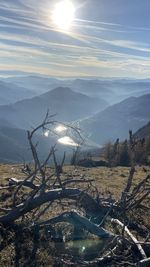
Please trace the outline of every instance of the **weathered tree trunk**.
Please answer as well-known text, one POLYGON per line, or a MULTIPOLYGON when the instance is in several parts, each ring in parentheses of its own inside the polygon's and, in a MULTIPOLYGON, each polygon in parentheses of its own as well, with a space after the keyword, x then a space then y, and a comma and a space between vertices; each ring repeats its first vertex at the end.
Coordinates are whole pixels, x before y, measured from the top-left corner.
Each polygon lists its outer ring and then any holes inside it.
POLYGON ((0 223, 4 224, 8 224, 12 223, 18 219, 25 214, 42 205, 47 202, 54 201, 58 199, 80 199, 81 206, 83 206, 87 212, 90 211, 100 211, 100 208, 96 201, 90 196, 86 193, 78 189, 68 188, 70 189, 55 189, 41 194, 37 196, 32 199, 27 204, 26 202, 19 205, 14 208, 9 212, 5 215, 0 217, 0 223))
POLYGON ((42 225, 53 224, 61 222, 68 222, 74 225, 89 231, 91 233, 101 238, 108 238, 116 236, 110 232, 106 231, 104 228, 100 227, 97 225, 88 220, 87 218, 81 215, 76 211, 71 211, 69 212, 65 212, 57 216, 46 221, 42 222, 36 225, 42 225))

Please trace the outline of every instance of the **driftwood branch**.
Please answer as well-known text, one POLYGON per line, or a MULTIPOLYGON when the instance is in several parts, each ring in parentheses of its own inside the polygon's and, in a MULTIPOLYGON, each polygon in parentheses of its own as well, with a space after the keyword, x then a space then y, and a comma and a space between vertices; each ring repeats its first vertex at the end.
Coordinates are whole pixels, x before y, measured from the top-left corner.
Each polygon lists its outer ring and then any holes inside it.
POLYGON ((125 225, 117 219, 113 219, 110 221, 114 224, 116 224, 120 226, 123 231, 124 229, 124 231, 136 246, 138 249, 143 259, 147 258, 147 257, 142 247, 139 242, 133 235, 125 225))
POLYGON ((92 210, 94 209, 98 211, 100 208, 94 199, 89 195, 85 192, 81 191, 82 190, 71 188, 67 188, 69 189, 56 189, 45 192, 37 196, 36 196, 28 202, 28 205, 25 204, 27 203, 23 203, 13 208, 9 213, 5 215, 0 217, 0 223, 4 224, 8 224, 12 223, 20 217, 38 207, 50 201, 54 201, 60 199, 66 198, 67 199, 78 199, 82 194, 82 205, 85 209, 86 210, 92 210))
POLYGON ((62 222, 67 222, 79 227, 87 230, 91 233, 101 238, 107 238, 114 237, 114 234, 111 233, 104 229, 105 228, 100 227, 97 225, 88 220, 87 218, 81 215, 76 211, 71 211, 69 212, 65 212, 60 215, 57 216, 46 221, 40 223, 37 225, 43 225, 54 224, 62 222))
POLYGON ((56 181, 58 181, 60 187, 62 188, 63 186, 62 185, 61 176, 60 176, 62 172, 62 169, 63 163, 65 159, 65 154, 64 152, 64 157, 62 161, 62 165, 58 165, 54 149, 53 148, 52 152, 55 168, 56 177, 56 181))
POLYGON ((135 169, 133 166, 130 171, 128 179, 127 184, 123 192, 122 191, 121 202, 126 202, 127 198, 127 196, 131 188, 134 175, 135 171, 135 169))

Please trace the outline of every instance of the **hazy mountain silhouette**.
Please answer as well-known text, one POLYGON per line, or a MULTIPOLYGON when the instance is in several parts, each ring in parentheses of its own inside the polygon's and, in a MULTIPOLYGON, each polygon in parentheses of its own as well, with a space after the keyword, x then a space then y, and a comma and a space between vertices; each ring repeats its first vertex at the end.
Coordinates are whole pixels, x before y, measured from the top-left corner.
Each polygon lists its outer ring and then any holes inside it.
POLYGON ((106 142, 110 140, 114 140, 118 138, 124 139, 128 137, 128 132, 130 128, 134 132, 150 120, 150 94, 139 97, 132 97, 125 100, 117 104, 111 106, 91 117, 87 119, 80 122, 81 126, 84 130, 90 134, 90 138, 94 141, 100 144, 104 144, 106 142))
POLYGON ((26 129, 41 122, 43 119, 48 109, 49 109, 50 114, 57 114, 57 120, 66 121, 70 121, 80 119, 86 117, 95 113, 100 110, 104 109, 108 104, 103 100, 92 98, 82 94, 74 92, 68 88, 60 87, 55 89, 36 97, 30 99, 26 99, 15 103, 15 104, 3 106, 0 107, 0 118, 4 118, 8 121, 12 122, 17 127, 26 129))
POLYGON ((97 95, 101 96, 108 97, 113 94, 112 93, 111 87, 110 89, 108 85, 107 87, 107 83, 106 81, 96 80, 89 80, 81 79, 77 79, 73 81, 72 82, 72 88, 83 93, 93 95, 97 95))
POLYGON ((149 123, 145 125, 135 132, 134 137, 141 139, 143 138, 150 137, 150 122, 147 122, 149 123))
MULTIPOLYGON (((0 126, 0 162, 17 162, 30 161, 33 159, 31 153, 27 136, 27 131, 21 129, 9 127, 4 127, 0 126)), ((54 145, 57 141, 58 136, 55 136, 45 137, 42 132, 34 136, 33 141, 36 145, 38 141, 38 145, 37 149, 41 160, 46 158, 53 144, 54 145)), ((64 146, 60 145, 57 146, 57 147, 59 155, 61 154, 62 155, 64 151, 64 146)))
POLYGON ((80 79, 59 79, 46 76, 38 75, 23 75, 25 76, 10 77, 4 80, 14 83, 18 86, 21 86, 33 90, 37 94, 41 94, 59 86, 72 88, 74 91, 82 93, 88 96, 103 99, 109 103, 112 104, 119 102, 129 97, 134 96, 140 96, 146 94, 150 92, 150 79, 121 79, 117 78, 113 79, 106 79, 102 78, 96 79, 84 79, 86 78, 80 79))
MULTIPOLYGON (((143 80, 113 79, 97 79, 93 80, 87 79, 67 79, 61 80, 49 77, 35 76, 28 75, 20 77, 11 77, 0 82, 0 143, 1 147, 0 156, 0 161, 18 161, 22 154, 29 159, 32 156, 27 148, 28 146, 26 131, 21 129, 29 129, 41 123, 48 109, 51 114, 56 114, 55 119, 61 121, 80 121, 80 125, 89 137, 89 141, 92 141, 102 145, 109 140, 114 140, 117 138, 124 139, 128 137, 128 130, 132 129, 134 132, 147 123, 150 119, 150 94, 142 95, 150 92, 150 79, 143 80), (110 102, 112 106, 108 106, 110 102), (114 104, 112 104, 118 102, 120 103, 114 104)), ((41 138, 41 153, 44 154, 48 146, 57 140, 41 138)), ((150 127, 145 125, 145 128, 138 132, 139 136, 143 136, 150 127)))
POLYGON ((28 150, 27 136, 26 131, 14 128, 4 127, 0 127, 0 162, 14 162, 23 161, 23 156, 24 158, 24 159, 29 158, 31 159, 31 155, 29 149, 28 150))
POLYGON ((12 82, 18 86, 21 86, 29 89, 36 92, 37 94, 41 94, 62 85, 63 84, 63 80, 61 80, 49 77, 43 77, 39 75, 33 76, 35 75, 31 75, 27 76, 22 76, 12 77, 5 79, 7 80, 11 82, 12 82))
POLYGON ((30 90, 23 87, 20 87, 12 83, 9 83, 4 81, 0 81, 0 105, 3 105, 13 103, 17 101, 21 100, 25 98, 29 98, 35 95, 35 93, 30 90))
POLYGON ((121 101, 132 96, 140 96, 144 94, 146 94, 150 92, 150 81, 148 80, 136 80, 118 79, 98 80, 100 79, 94 80, 75 79, 72 83, 72 88, 77 91, 79 91, 86 94, 90 96, 100 97, 106 100, 111 104, 113 104, 121 101))

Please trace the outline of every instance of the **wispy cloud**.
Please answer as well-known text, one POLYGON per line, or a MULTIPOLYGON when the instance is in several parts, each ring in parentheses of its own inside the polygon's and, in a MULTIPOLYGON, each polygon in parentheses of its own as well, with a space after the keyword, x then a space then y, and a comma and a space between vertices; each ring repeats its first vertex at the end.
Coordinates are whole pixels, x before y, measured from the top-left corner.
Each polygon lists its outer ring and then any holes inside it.
POLYGON ((141 27, 125 26, 121 24, 102 21, 93 21, 89 19, 76 19, 70 32, 66 33, 61 30, 56 28, 52 23, 50 15, 55 1, 43 0, 44 1, 30 0, 0 0, 0 7, 0 69, 5 68, 9 70, 13 69, 39 73, 58 76, 107 76, 123 76, 139 75, 140 72, 142 77, 147 76, 150 65, 150 46, 147 40, 139 41, 136 37, 136 32, 149 31, 148 27, 141 27))

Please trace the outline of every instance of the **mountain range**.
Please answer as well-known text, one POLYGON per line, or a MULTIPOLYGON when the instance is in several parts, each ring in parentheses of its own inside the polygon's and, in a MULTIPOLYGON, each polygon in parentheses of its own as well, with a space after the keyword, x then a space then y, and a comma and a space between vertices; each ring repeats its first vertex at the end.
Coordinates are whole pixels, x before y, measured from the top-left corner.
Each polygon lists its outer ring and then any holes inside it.
MULTIPOLYGON (((90 145, 97 146, 102 145, 109 141, 113 141, 120 137, 120 140, 127 139, 129 128, 140 136, 149 131, 149 125, 138 131, 137 130, 147 124, 150 120, 150 79, 143 80, 115 79, 97 79, 93 80, 87 79, 58 79, 49 77, 35 76, 30 76, 11 77, 0 80, 0 144, 1 148, 0 153, 0 162, 15 162, 20 161, 22 154, 26 159, 31 160, 31 155, 28 144, 26 130, 36 126, 43 121, 43 120, 48 109, 51 116, 55 114, 54 120, 62 122, 67 122, 79 125, 81 129, 81 133, 85 134, 90 145)), ((48 150, 49 146, 54 144, 58 140, 52 136, 46 138, 40 134, 37 138, 40 142, 39 149, 42 157, 48 150)), ((66 150, 66 146, 61 146, 60 151, 66 150)))
POLYGON ((35 94, 36 93, 31 90, 17 85, 9 82, 4 81, 0 81, 0 105, 6 105, 11 103, 15 103, 17 101, 21 100, 25 98, 30 98, 35 95, 35 94))
POLYGON ((36 92, 36 94, 41 94, 50 90, 51 90, 55 88, 63 85, 63 80, 61 80, 49 77, 36 76, 32 75, 27 75, 29 76, 19 76, 17 77, 15 76, 3 79, 3 81, 7 81, 16 85, 20 87, 24 87, 29 89, 30 90, 34 92, 36 92))
POLYGON ((131 97, 120 102, 107 108, 103 111, 98 113, 91 117, 84 120, 80 121, 80 125, 84 132, 89 133, 89 138, 98 143, 103 144, 109 141, 113 141, 118 138, 122 140, 128 138, 128 131, 131 130, 134 132, 144 125, 149 122, 150 116, 150 94, 149 94, 138 97, 131 97))
POLYGON ((68 88, 59 87, 55 89, 41 95, 28 99, 23 100, 10 105, 0 106, 0 120, 4 118, 8 121, 14 124, 15 127, 26 129, 34 125, 39 124, 43 120, 48 109, 51 115, 55 114, 57 115, 56 119, 61 121, 66 122, 75 120, 83 118, 95 113, 99 110, 105 109, 104 108, 109 105, 103 100, 98 99, 89 97, 80 93, 77 93, 68 88))
POLYGON ((123 100, 126 98, 133 96, 140 96, 144 94, 148 94, 150 91, 150 79, 117 79, 119 78, 111 79, 83 79, 77 78, 79 79, 62 79, 54 78, 46 76, 24 75, 25 76, 9 77, 2 80, 6 81, 28 89, 32 91, 37 94, 41 94, 57 87, 70 87, 73 91, 81 93, 91 97, 99 98, 104 100, 111 105, 123 100))

